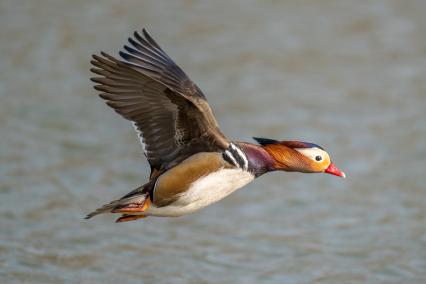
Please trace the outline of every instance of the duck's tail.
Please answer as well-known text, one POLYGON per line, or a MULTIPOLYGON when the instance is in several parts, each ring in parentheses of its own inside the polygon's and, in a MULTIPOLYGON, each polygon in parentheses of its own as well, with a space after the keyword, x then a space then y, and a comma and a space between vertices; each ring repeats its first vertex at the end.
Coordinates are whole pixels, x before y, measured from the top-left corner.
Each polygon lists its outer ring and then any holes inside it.
MULTIPOLYGON (((140 216, 144 216, 143 213, 151 204, 148 192, 144 192, 142 187, 130 192, 133 194, 129 194, 120 199, 116 200, 104 205, 103 206, 88 214, 84 219, 89 219, 99 214, 108 213, 118 213, 130 215, 140 216)), ((123 218, 122 221, 124 221, 131 218, 123 218)), ((121 219, 120 217, 117 221, 121 219)))

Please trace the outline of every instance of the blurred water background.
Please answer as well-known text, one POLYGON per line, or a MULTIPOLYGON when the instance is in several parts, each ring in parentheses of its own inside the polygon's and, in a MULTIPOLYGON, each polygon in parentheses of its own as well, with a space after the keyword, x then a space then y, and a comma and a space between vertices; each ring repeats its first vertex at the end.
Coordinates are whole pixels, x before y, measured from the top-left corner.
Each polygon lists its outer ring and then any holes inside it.
POLYGON ((156 1, 16 1, 0 0, 0 283, 356 283, 426 283, 426 1, 420 1, 156 1), (145 26, 161 45, 204 91, 225 134, 235 140, 249 140, 254 136, 314 142, 330 151, 336 165, 347 173, 347 180, 325 175, 275 173, 266 175, 217 204, 195 214, 179 218, 154 218, 114 225, 114 215, 100 216, 89 221, 81 219, 91 210, 145 183, 149 170, 131 125, 106 107, 89 83, 90 55, 103 50, 115 55, 132 32, 145 26))

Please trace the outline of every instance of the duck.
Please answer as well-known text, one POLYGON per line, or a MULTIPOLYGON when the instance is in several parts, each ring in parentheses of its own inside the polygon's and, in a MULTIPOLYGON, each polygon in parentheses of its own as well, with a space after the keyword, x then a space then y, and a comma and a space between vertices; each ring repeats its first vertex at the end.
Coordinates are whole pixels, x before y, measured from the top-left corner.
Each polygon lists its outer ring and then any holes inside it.
POLYGON ((345 173, 338 169, 332 162, 329 154, 317 144, 298 141, 284 141, 266 138, 253 137, 256 143, 234 141, 229 139, 222 133, 203 92, 169 56, 144 28, 141 32, 135 31, 119 53, 121 60, 103 52, 93 55, 91 72, 97 75, 90 80, 95 83, 94 89, 100 92, 99 96, 117 113, 132 123, 150 167, 150 173, 148 182, 118 199, 106 204, 87 215, 86 219, 105 213, 116 213, 121 215, 115 222, 124 222, 136 220, 150 216, 169 217, 177 217, 195 212, 222 199, 266 173, 275 171, 313 173, 325 173, 345 178, 345 173))

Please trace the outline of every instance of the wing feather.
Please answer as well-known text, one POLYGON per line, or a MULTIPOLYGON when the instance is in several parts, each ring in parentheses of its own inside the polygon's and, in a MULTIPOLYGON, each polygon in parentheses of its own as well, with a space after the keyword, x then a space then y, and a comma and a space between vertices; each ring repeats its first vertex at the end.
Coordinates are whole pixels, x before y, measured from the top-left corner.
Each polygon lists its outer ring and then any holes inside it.
POLYGON ((201 91, 158 45, 144 29, 141 34, 134 32, 134 39, 129 37, 129 45, 124 47, 125 52, 119 52, 125 61, 120 61, 102 51, 100 55, 93 55, 91 71, 99 76, 90 79, 97 84, 93 87, 101 92, 100 97, 119 114, 132 122, 144 148, 144 152, 153 169, 160 170, 170 168, 182 160, 198 152, 212 152, 225 149, 230 145, 228 141, 220 131, 211 109, 201 91))

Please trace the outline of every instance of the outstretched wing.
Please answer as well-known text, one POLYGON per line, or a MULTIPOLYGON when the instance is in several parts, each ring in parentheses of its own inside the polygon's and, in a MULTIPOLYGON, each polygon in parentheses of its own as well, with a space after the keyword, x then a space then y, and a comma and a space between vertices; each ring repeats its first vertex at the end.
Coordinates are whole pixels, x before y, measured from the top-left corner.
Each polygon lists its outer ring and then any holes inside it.
POLYGON ((90 79, 97 83, 94 88, 102 92, 100 96, 107 101, 108 105, 125 118, 132 121, 144 148, 144 152, 152 168, 158 170, 167 169, 191 155, 198 152, 211 152, 226 149, 230 143, 221 132, 210 108, 202 92, 159 46, 144 29, 142 37, 138 32, 134 32, 134 39, 129 38, 130 46, 123 46, 127 52, 120 52, 121 57, 126 61, 120 61, 102 51, 101 56, 93 55, 92 64, 97 68, 91 68, 92 72, 101 76, 90 79))

